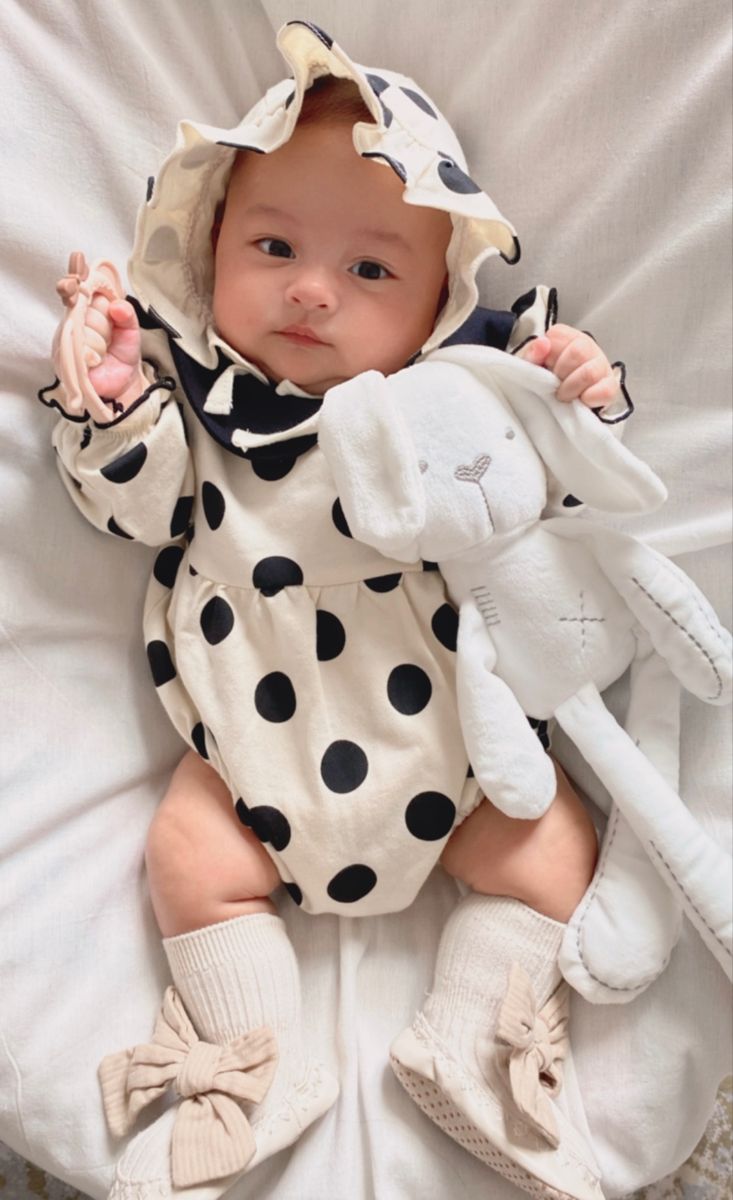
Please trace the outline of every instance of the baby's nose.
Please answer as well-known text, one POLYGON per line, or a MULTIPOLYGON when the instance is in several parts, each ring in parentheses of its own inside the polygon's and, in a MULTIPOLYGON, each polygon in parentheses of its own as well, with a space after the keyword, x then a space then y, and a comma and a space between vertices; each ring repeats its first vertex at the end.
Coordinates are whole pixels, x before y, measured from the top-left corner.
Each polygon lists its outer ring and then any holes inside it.
POLYGON ((290 282, 287 291, 288 299, 305 307, 330 309, 336 306, 337 299, 337 291, 334 280, 330 272, 319 266, 304 265, 290 282))

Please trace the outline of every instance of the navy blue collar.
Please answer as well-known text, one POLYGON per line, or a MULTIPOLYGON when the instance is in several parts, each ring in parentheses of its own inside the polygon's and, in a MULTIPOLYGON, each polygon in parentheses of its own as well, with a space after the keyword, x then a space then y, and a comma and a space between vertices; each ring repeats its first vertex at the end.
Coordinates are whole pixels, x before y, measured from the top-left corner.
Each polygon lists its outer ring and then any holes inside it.
MULTIPOLYGON (((262 381, 252 374, 246 373, 234 375, 231 411, 227 414, 211 414, 204 407, 210 391, 217 379, 232 363, 221 349, 217 348, 217 365, 212 368, 205 368, 182 349, 175 337, 168 333, 170 348, 181 385, 196 415, 206 430, 222 447, 238 456, 258 461, 298 457, 316 444, 317 434, 312 434, 287 439, 252 449, 241 449, 232 443, 232 434, 241 428, 259 434, 278 433, 301 424, 321 408, 322 398, 276 393, 276 383, 262 381)), ((461 327, 442 344, 476 344, 505 349, 515 321, 514 313, 480 308, 475 309, 461 327)), ((143 328, 163 328, 160 324, 131 297, 143 328)))

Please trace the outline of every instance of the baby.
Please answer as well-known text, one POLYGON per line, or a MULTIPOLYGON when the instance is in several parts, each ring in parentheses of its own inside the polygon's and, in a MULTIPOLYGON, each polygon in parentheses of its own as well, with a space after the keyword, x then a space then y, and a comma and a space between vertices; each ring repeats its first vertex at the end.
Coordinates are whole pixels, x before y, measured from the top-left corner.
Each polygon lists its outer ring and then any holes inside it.
MULTIPOLYGON (((40 396, 64 413, 53 436, 68 492, 90 522, 118 536, 160 546, 145 607, 145 632, 153 679, 174 725, 190 745, 151 824, 146 857, 150 891, 173 979, 151 1045, 109 1057, 100 1070, 111 1131, 126 1133, 142 1106, 174 1082, 179 1099, 122 1151, 111 1196, 131 1200, 172 1195, 213 1200, 246 1171, 291 1143, 335 1102, 338 1084, 311 1053, 301 1015, 298 965, 270 894, 281 884, 304 912, 367 916, 408 906, 437 861, 469 890, 443 931, 432 993, 414 1023, 393 1045, 392 1066, 418 1105, 456 1140, 535 1197, 601 1197, 592 1151, 555 1101, 566 1047, 567 995, 555 962, 565 925, 589 884, 596 859, 595 833, 583 806, 559 770, 556 800, 539 821, 511 821, 480 794, 466 758, 455 703, 453 666, 457 618, 433 565, 392 562, 352 539, 317 441, 320 402, 325 391, 369 369, 393 374, 448 340, 473 338, 477 266, 490 253, 518 256, 513 230, 464 170, 461 150, 444 118, 409 79, 358 67, 318 28, 296 20, 277 37, 294 78, 275 86, 234 131, 184 124, 176 150, 149 189, 129 270, 137 301, 96 293, 83 318, 81 368, 109 414, 105 421, 72 412, 64 356, 56 356, 61 381, 40 396)), ((555 372, 559 397, 604 409, 618 394, 617 378, 593 339, 553 320, 541 288, 507 314, 482 313, 482 337, 555 372)))

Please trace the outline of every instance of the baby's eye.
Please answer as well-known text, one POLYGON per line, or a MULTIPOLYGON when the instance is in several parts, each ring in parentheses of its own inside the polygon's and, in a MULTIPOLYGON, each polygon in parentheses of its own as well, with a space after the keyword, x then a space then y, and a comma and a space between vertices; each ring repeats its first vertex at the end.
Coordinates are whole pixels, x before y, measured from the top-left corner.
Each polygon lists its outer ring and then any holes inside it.
POLYGON ((290 258, 294 257, 294 253, 290 245, 285 240, 274 238, 262 238, 255 243, 266 255, 286 258, 290 258))
POLYGON ((388 278, 391 274, 386 268, 379 264, 370 260, 361 260, 355 264, 350 268, 351 272, 364 279, 373 280, 379 280, 388 278))

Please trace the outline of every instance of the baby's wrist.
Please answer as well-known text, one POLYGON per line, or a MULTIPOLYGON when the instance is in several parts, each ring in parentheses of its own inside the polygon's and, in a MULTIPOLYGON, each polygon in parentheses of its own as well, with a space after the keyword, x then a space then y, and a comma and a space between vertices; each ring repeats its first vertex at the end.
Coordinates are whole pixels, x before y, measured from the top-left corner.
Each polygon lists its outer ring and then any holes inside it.
POLYGON ((102 396, 101 398, 107 402, 114 400, 114 407, 119 412, 120 408, 125 411, 147 390, 149 384, 140 365, 135 371, 130 381, 118 396, 102 396))

